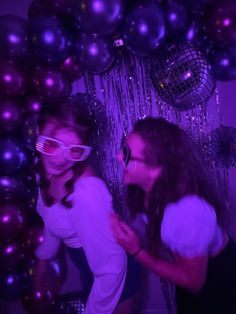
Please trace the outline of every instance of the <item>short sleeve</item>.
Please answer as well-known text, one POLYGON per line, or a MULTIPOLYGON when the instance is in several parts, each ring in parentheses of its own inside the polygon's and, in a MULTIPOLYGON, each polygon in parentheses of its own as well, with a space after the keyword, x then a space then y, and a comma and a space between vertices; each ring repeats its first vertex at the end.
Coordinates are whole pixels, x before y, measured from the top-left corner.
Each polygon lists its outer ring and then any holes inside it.
POLYGON ((168 204, 165 210, 161 228, 161 237, 163 242, 171 251, 184 257, 191 258, 208 254, 210 246, 214 240, 215 233, 218 227, 215 211, 213 207, 203 199, 195 195, 189 195, 182 198, 177 202, 168 204))

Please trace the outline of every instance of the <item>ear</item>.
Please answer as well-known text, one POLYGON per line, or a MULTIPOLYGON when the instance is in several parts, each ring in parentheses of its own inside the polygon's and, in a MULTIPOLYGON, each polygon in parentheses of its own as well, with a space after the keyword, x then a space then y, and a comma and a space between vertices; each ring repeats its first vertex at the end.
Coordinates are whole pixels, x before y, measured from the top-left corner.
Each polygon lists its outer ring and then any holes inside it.
POLYGON ((150 178, 153 180, 159 179, 158 178, 160 175, 162 171, 162 167, 160 166, 154 166, 156 167, 151 167, 150 172, 150 178))

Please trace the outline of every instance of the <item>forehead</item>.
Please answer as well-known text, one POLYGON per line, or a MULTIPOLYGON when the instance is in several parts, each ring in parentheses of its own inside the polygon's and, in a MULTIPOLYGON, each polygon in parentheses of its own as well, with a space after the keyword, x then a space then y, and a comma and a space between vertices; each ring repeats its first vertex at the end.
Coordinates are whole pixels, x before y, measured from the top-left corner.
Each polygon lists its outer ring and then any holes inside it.
POLYGON ((135 133, 130 133, 127 138, 126 142, 128 145, 132 153, 138 156, 143 156, 143 154, 145 147, 145 143, 141 136, 139 134, 135 133))
POLYGON ((82 141, 78 134, 72 129, 68 128, 61 127, 60 128, 58 124, 51 122, 47 122, 41 131, 41 134, 47 136, 52 137, 66 144, 82 144, 82 141))

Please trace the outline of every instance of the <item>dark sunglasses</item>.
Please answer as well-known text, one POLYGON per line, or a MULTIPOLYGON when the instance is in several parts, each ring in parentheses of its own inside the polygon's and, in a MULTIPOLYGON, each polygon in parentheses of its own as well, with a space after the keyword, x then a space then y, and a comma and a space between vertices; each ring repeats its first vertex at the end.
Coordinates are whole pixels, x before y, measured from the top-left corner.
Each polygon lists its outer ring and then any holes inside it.
POLYGON ((130 160, 133 160, 141 162, 145 162, 145 159, 144 158, 136 157, 131 156, 131 151, 128 145, 126 144, 128 143, 123 143, 121 147, 122 156, 125 166, 127 166, 130 160))

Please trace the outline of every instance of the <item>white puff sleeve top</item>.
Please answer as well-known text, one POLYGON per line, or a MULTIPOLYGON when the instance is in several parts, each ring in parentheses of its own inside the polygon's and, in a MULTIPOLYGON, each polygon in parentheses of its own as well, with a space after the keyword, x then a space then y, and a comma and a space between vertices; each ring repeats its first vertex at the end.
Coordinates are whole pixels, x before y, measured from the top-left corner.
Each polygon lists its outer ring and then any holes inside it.
POLYGON ((164 244, 174 253, 176 253, 184 257, 191 258, 203 255, 212 255, 218 251, 222 245, 223 241, 223 234, 222 230, 218 225, 215 211, 213 207, 203 199, 196 195, 187 195, 179 200, 178 202, 168 204, 165 210, 161 227, 161 237, 164 244))
POLYGON ((85 314, 111 314, 115 309, 123 289, 126 275, 127 263, 126 253, 117 243, 112 234, 109 221, 109 215, 113 210, 112 199, 103 181, 95 176, 79 178, 75 183, 74 187, 74 191, 71 197, 73 204, 73 208, 69 209, 59 203, 47 208, 43 206, 42 202, 38 204, 38 210, 45 223, 45 238, 41 246, 37 249, 36 254, 39 258, 49 258, 54 255, 58 248, 61 240, 67 245, 73 247, 83 247, 90 267, 94 276, 94 283, 86 305, 85 314))

